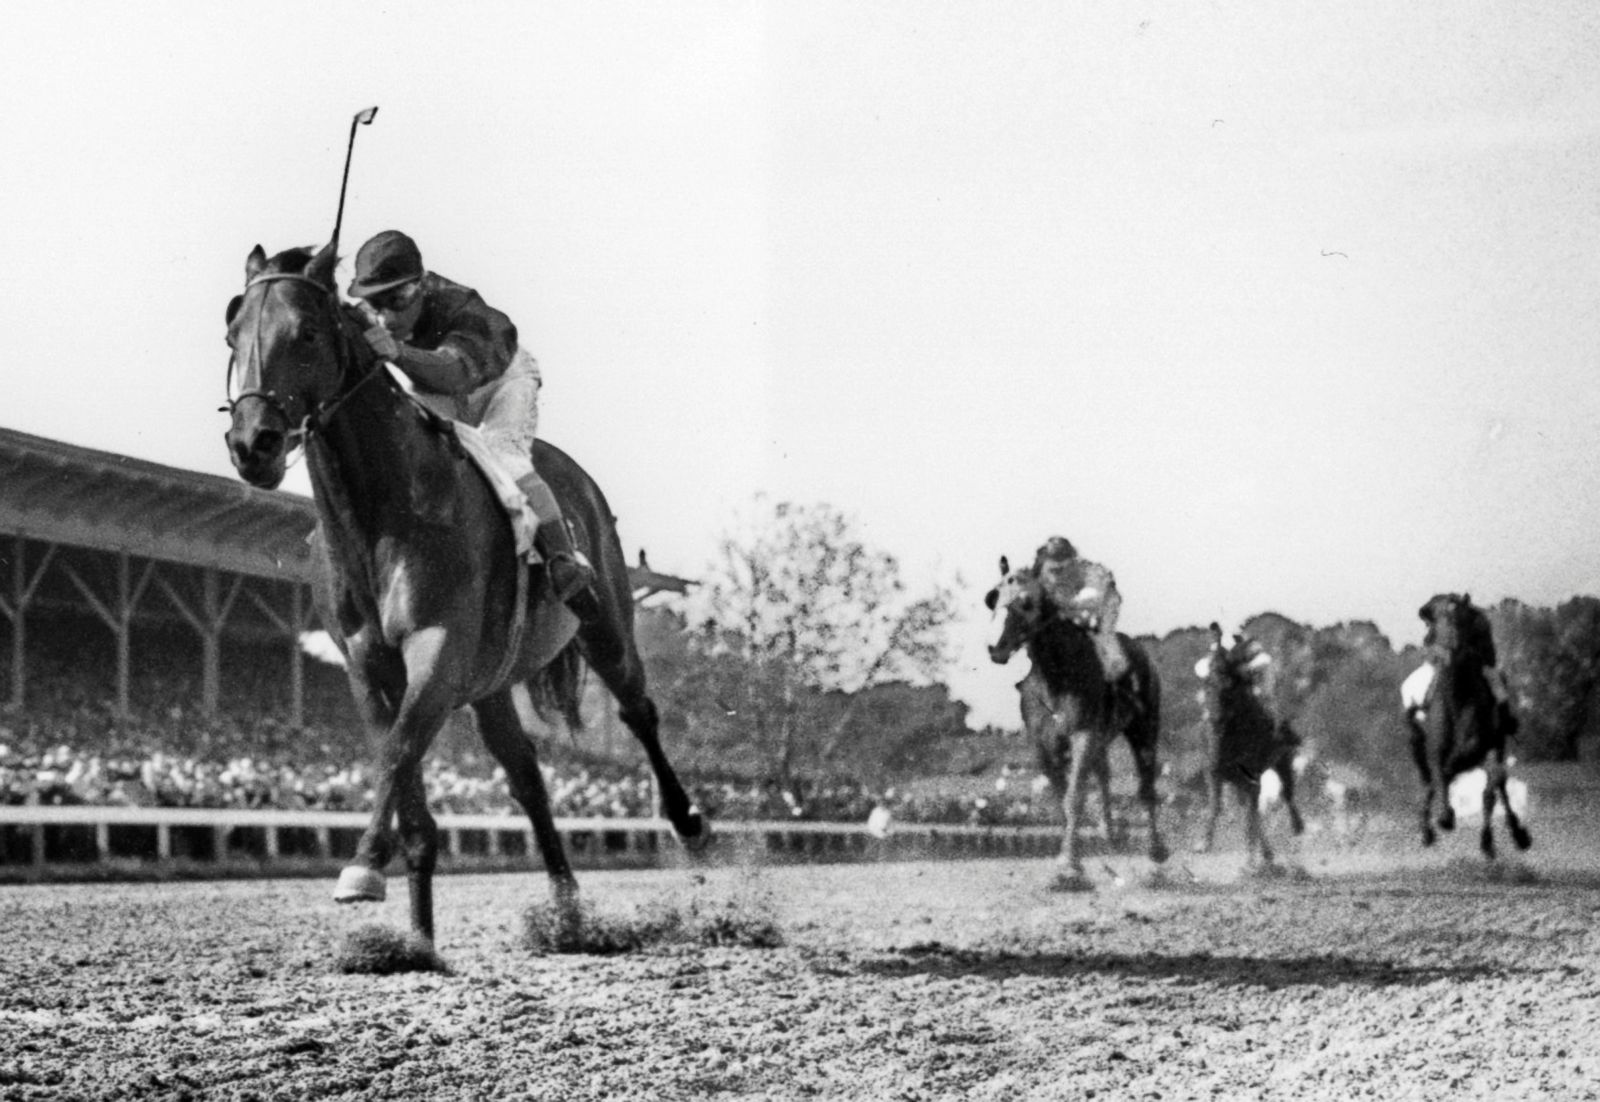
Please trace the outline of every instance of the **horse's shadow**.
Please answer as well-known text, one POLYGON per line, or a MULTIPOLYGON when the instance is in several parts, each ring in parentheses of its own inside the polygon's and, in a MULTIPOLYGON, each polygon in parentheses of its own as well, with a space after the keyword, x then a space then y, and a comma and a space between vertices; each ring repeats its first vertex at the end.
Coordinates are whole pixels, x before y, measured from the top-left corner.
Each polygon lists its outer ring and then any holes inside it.
POLYGON ((1031 953, 992 949, 962 949, 931 941, 894 949, 859 964, 860 972, 886 978, 925 976, 946 979, 973 977, 1001 981, 1022 976, 1062 979, 1107 975, 1129 980, 1172 981, 1196 986, 1217 984, 1254 986, 1270 989, 1298 986, 1391 988, 1420 986, 1443 980, 1470 981, 1534 970, 1485 965, 1417 965, 1329 954, 1312 956, 1262 957, 1207 954, 1031 953))

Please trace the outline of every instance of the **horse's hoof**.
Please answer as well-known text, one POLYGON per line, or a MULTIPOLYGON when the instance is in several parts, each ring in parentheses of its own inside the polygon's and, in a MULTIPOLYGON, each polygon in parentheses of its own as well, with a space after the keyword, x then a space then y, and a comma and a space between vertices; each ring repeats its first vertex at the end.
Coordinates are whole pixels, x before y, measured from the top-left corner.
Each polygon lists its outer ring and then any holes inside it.
POLYGON ((1251 878, 1259 880, 1272 880, 1284 878, 1287 874, 1285 869, 1270 858, 1246 867, 1246 875, 1251 878))
POLYGON ((1424 828, 1422 835, 1422 843, 1425 848, 1434 845, 1437 839, 1435 832, 1430 828, 1424 828))
POLYGON ((1213 849, 1211 841, 1201 840, 1195 842, 1192 847, 1192 851, 1197 854, 1208 854, 1213 849))
POLYGON ((1526 828, 1519 825, 1512 830, 1512 835, 1514 843, 1518 849, 1525 850, 1530 849, 1532 842, 1531 834, 1526 828))
POLYGON ((1453 810, 1448 808, 1438 817, 1437 824, 1441 830, 1448 831, 1453 831, 1456 824, 1456 818, 1453 810))
POLYGON ((1149 857, 1152 862, 1159 865, 1164 863, 1170 858, 1171 854, 1170 850, 1167 844, 1163 841, 1158 840, 1152 844, 1149 850, 1149 857))
POLYGON ((1057 872, 1048 885, 1049 891, 1064 893, 1077 893, 1093 891, 1095 886, 1082 869, 1064 869, 1057 872))
POLYGON ((677 835, 689 854, 702 854, 710 847, 712 840, 712 831, 711 822, 696 808, 691 808, 687 829, 677 835))
POLYGON ((386 898, 386 883, 382 873, 366 866, 354 865, 344 867, 339 876, 333 898, 338 903, 369 902, 383 902, 386 898))

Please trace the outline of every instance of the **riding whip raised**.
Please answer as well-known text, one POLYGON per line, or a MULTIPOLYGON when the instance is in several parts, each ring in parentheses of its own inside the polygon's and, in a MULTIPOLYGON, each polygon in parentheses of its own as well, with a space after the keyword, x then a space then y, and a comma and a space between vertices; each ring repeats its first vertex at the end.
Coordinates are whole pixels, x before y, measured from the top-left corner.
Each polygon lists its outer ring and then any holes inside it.
POLYGON ((356 113, 352 120, 350 129, 346 160, 344 166, 338 209, 330 247, 336 257, 351 160, 357 127, 361 125, 370 125, 374 120, 378 107, 374 106, 356 113))

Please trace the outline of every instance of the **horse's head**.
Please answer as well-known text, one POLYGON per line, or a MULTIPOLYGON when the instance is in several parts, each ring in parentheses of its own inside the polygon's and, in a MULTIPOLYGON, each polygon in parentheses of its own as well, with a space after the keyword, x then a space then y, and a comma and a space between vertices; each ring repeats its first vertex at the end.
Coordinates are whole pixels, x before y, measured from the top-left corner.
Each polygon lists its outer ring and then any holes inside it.
POLYGON ((1486 613, 1472 602, 1469 594, 1444 593, 1434 596, 1417 611, 1427 627, 1424 644, 1455 658, 1469 656, 1491 666, 1497 664, 1490 622, 1486 613))
POLYGON ((346 347, 340 335, 341 307, 334 281, 335 254, 331 245, 314 254, 310 248, 289 249, 269 260, 258 244, 247 257, 245 290, 230 301, 227 311, 227 341, 230 348, 230 391, 236 380, 237 392, 226 408, 232 419, 225 438, 233 465, 244 480, 262 488, 275 488, 284 476, 289 453, 306 432, 309 420, 345 385, 346 347))
POLYGON ((993 615, 994 624, 987 647, 991 660, 998 664, 1005 664, 1034 637, 1046 615, 1046 596, 1036 573, 1029 567, 1011 571, 1008 562, 1003 556, 1000 561, 1001 581, 985 595, 985 603, 993 615))

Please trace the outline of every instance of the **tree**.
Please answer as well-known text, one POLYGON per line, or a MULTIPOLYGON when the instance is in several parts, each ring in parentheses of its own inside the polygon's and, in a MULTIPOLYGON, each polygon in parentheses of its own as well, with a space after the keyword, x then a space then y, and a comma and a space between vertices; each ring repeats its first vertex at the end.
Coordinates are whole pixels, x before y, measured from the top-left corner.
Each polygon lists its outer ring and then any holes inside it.
POLYGON ((1510 598, 1489 610, 1494 629, 1499 662, 1507 675, 1521 727, 1516 743, 1531 760, 1569 760, 1577 756, 1579 738, 1584 734, 1592 715, 1594 691, 1600 678, 1600 598, 1586 596, 1573 598, 1554 609, 1534 608, 1510 598))
POLYGON ((710 661, 702 672, 713 700, 750 752, 762 761, 767 775, 787 783, 802 769, 826 769, 837 761, 862 699, 861 690, 893 681, 935 681, 949 657, 946 631, 956 612, 953 588, 939 583, 920 595, 909 592, 895 556, 870 548, 856 535, 852 521, 832 506, 780 502, 768 508, 759 497, 753 518, 721 541, 718 561, 712 565, 693 603, 699 649, 710 661), (827 694, 846 694, 843 703, 827 699, 827 694))

